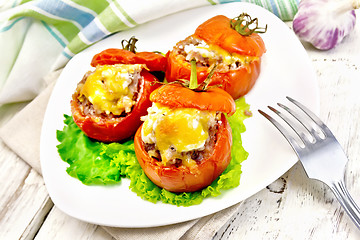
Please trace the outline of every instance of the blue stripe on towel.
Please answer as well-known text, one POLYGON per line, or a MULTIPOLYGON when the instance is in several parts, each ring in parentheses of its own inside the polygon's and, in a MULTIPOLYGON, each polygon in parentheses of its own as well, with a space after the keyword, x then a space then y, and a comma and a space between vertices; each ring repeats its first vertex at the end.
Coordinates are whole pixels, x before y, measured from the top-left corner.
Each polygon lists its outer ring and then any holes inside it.
POLYGON ((8 25, 0 29, 0 33, 3 32, 7 31, 12 28, 15 24, 21 20, 22 20, 26 17, 21 17, 19 18, 18 18, 13 21, 8 25))
POLYGON ((67 53, 64 51, 62 53, 66 58, 70 59, 73 57, 71 56, 67 53))
POLYGON ((277 16, 280 17, 280 16, 277 6, 275 2, 275 0, 269 0, 272 12, 277 16))
POLYGON ((103 38, 108 35, 108 34, 102 31, 97 25, 95 21, 93 21, 89 23, 81 32, 88 41, 92 42, 92 43, 97 41, 103 38))
POLYGON ((35 3, 33 4, 36 6, 52 15, 71 20, 77 22, 83 27, 84 27, 96 17, 91 14, 87 12, 83 11, 58 0, 57 1, 47 0, 43 0, 35 3))
POLYGON ((52 30, 48 24, 43 21, 41 21, 42 23, 52 36, 59 42, 62 47, 66 47, 66 43, 62 40, 60 36, 59 36, 52 30))

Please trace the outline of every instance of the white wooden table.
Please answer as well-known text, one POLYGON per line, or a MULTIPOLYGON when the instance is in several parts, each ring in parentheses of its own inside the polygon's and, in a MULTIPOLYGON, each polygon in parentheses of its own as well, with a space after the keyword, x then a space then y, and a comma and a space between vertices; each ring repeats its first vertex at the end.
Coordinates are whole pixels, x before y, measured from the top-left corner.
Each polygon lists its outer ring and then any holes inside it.
MULTIPOLYGON (((360 232, 352 223, 333 196, 329 189, 319 182, 309 180, 304 173, 300 164, 297 164, 275 182, 250 198, 242 202, 242 207, 222 229, 214 235, 214 239, 335 239, 360 239, 360 232)), ((0 239, 74 239, 113 239, 110 235, 98 226, 80 221, 64 214, 54 206, 49 197, 42 178, 0 141, 0 239)), ((355 31, 340 45, 331 51, 318 51, 310 46, 305 44, 306 49, 317 73, 320 90, 321 112, 320 117, 332 130, 343 147, 350 160, 348 164, 346 180, 348 188, 356 202, 360 203, 360 43, 360 22, 358 19, 355 31)), ((24 103, 0 107, 0 126, 6 122, 12 115, 22 108, 24 103)))

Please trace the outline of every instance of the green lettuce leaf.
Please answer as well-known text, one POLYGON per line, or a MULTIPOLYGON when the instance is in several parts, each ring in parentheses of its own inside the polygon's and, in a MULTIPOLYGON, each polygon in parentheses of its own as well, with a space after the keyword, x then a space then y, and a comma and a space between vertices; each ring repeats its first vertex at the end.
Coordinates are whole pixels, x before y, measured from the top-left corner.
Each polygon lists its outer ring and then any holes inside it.
POLYGON ((173 193, 158 187, 146 176, 138 162, 135 154, 133 140, 130 140, 124 143, 113 143, 107 144, 90 139, 82 132, 74 122, 71 116, 65 115, 64 125, 63 131, 57 130, 57 138, 60 143, 57 147, 61 159, 70 165, 66 170, 69 175, 78 179, 83 183, 87 185, 106 185, 119 183, 123 177, 130 178, 130 189, 140 197, 148 201, 155 203, 159 201, 179 206, 189 206, 201 203, 205 197, 214 197, 220 195, 223 190, 233 188, 238 186, 240 182, 241 170, 241 162, 248 158, 248 154, 242 146, 241 134, 246 130, 243 121, 248 117, 244 111, 249 111, 249 107, 244 98, 240 98, 236 102, 237 111, 234 115, 228 118, 232 131, 233 138, 232 153, 232 159, 226 170, 209 186, 200 191, 189 193, 173 193))

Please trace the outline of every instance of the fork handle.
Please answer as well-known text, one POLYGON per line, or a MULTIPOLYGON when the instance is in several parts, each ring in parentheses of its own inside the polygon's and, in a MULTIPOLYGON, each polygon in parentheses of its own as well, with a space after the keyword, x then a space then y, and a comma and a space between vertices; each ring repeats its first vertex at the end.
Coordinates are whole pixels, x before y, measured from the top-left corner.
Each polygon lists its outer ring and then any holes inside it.
POLYGON ((340 180, 340 181, 329 184, 330 189, 331 189, 338 200, 348 215, 359 230, 360 230, 360 209, 350 195, 350 194, 347 189, 343 180, 340 180))

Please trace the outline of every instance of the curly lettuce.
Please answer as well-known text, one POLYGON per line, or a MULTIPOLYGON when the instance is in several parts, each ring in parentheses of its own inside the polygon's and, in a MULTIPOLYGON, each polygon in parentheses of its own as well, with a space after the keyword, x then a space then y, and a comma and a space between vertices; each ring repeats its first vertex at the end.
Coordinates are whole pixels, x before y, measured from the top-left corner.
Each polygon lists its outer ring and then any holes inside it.
POLYGON ((205 197, 214 197, 220 195, 223 190, 233 188, 238 186, 240 182, 241 170, 241 163, 248 158, 248 154, 242 146, 241 134, 246 130, 243 122, 249 115, 244 113, 249 111, 249 107, 244 98, 240 98, 236 102, 237 111, 234 115, 228 118, 232 131, 233 143, 231 153, 232 159, 226 170, 209 186, 200 191, 189 193, 173 193, 158 187, 146 176, 138 162, 135 154, 133 140, 122 143, 112 143, 108 144, 92 140, 83 133, 74 122, 71 116, 65 115, 64 126, 63 130, 57 130, 57 138, 60 143, 57 147, 61 159, 69 164, 69 166, 66 171, 71 176, 80 180, 83 184, 90 185, 100 185, 119 184, 122 178, 126 178, 130 179, 130 189, 140 197, 154 203, 160 201, 179 206, 189 206, 201 203, 205 197))

